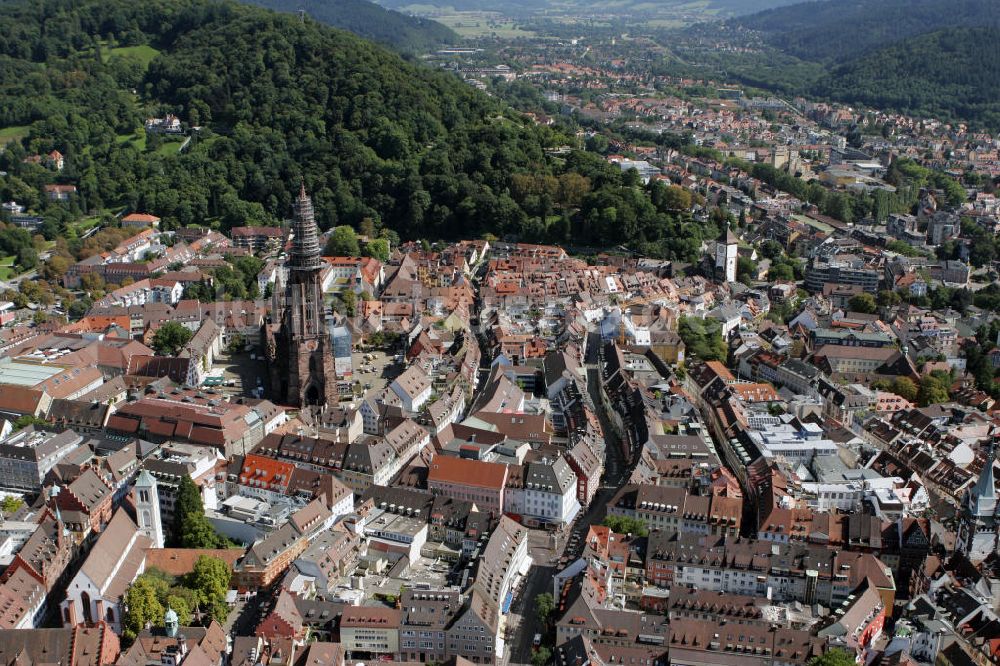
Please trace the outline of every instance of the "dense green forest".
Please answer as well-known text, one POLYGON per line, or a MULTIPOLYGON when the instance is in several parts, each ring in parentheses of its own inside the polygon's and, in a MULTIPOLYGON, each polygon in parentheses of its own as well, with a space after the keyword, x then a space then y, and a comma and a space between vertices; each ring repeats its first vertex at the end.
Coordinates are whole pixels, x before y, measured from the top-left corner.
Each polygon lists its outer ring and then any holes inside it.
POLYGON ((847 99, 877 108, 901 108, 920 116, 969 119, 993 128, 1000 128, 1000 28, 952 28, 904 40, 838 67, 816 85, 815 93, 837 99, 847 99))
POLYGON ((83 216, 105 217, 126 208, 160 215, 166 229, 198 223, 224 229, 239 225, 273 223, 287 216, 301 180, 312 194, 321 227, 341 225, 408 238, 469 238, 486 234, 535 241, 559 241, 602 247, 626 244, 655 256, 696 259, 701 239, 716 237, 719 221, 699 223, 677 209, 663 184, 647 187, 594 154, 576 152, 558 158, 545 155, 545 147, 575 144, 572 127, 540 126, 448 73, 408 62, 379 46, 315 22, 233 2, 171 0, 141 5, 127 0, 48 0, 0 5, 0 131, 21 135, 0 153, 0 198, 21 203, 45 216, 44 236, 71 238, 83 216), (176 113, 191 140, 143 131, 144 120, 176 113), (75 183, 80 192, 67 203, 49 202, 39 192, 51 182, 75 183), (23 161, 25 156, 55 149, 67 156, 63 172, 23 161))
MULTIPOLYGON (((450 8, 460 11, 496 11, 508 15, 525 15, 537 13, 547 13, 568 14, 584 12, 591 14, 601 14, 613 12, 634 15, 663 13, 674 8, 691 12, 693 3, 688 0, 626 0, 616 2, 612 5, 603 0, 507 0, 501 4, 488 0, 441 0, 437 2, 421 2, 414 0, 379 0, 379 4, 392 9, 401 9, 412 6, 450 8)), ((714 14, 731 15, 746 14, 799 3, 803 0, 707 0, 701 8, 706 12, 706 16, 714 14)))
POLYGON ((301 10, 319 22, 348 31, 407 53, 423 53, 460 41, 460 37, 451 29, 433 20, 411 16, 387 9, 367 0, 245 0, 253 4, 283 12, 297 12, 301 10))
POLYGON ((809 2, 762 12, 734 20, 733 24, 758 32, 771 45, 786 53, 805 60, 845 62, 904 39, 948 27, 977 27, 1000 26, 996 0, 852 0, 825 0, 821 2, 809 2))
POLYGON ((823 0, 774 9, 714 25, 705 24, 688 30, 680 46, 673 49, 684 58, 667 58, 656 71, 686 75, 721 76, 790 96, 807 96, 952 121, 966 121, 977 127, 1000 129, 1000 83, 997 39, 1000 23, 995 0, 858 0, 823 0), (714 48, 719 38, 742 47, 736 50, 714 48))

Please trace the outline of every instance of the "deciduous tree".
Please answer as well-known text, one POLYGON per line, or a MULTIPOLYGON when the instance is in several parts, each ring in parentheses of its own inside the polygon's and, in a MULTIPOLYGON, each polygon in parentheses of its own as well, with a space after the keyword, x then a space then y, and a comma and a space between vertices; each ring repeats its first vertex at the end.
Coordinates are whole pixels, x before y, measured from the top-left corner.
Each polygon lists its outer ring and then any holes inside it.
POLYGON ((160 356, 176 356, 192 338, 193 334, 190 329, 175 321, 168 321, 159 328, 154 335, 151 346, 160 356))
POLYGON ((337 226, 332 232, 323 251, 326 256, 357 256, 360 254, 357 236, 353 228, 349 226, 337 226))
POLYGON ((123 636, 127 641, 131 642, 139 632, 143 630, 147 623, 154 624, 161 624, 165 611, 157 596, 157 592, 151 581, 146 577, 140 576, 130 587, 125 596, 125 612, 123 618, 123 636))

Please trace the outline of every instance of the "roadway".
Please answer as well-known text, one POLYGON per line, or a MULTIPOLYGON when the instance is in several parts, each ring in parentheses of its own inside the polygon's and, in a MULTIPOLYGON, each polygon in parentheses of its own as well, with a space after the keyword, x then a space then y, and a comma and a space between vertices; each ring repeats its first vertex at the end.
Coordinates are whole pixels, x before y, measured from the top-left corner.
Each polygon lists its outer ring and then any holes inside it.
MULTIPOLYGON (((529 534, 529 553, 535 564, 522 582, 521 591, 516 597, 508 616, 505 631, 507 646, 505 661, 511 666, 531 663, 533 636, 537 633, 544 633, 534 616, 534 599, 540 594, 551 591, 553 575, 562 568, 560 561, 564 556, 567 562, 573 562, 582 552, 586 535, 590 526, 601 523, 605 519, 608 503, 632 473, 622 453, 620 442, 605 413, 600 397, 600 375, 597 365, 596 342, 589 345, 594 354, 588 354, 587 365, 588 392, 592 399, 595 410, 604 432, 605 444, 605 471, 601 485, 586 509, 580 512, 573 523, 560 532, 548 533, 541 530, 531 530, 529 534)), ((551 648, 555 641, 548 635, 542 643, 551 648)))

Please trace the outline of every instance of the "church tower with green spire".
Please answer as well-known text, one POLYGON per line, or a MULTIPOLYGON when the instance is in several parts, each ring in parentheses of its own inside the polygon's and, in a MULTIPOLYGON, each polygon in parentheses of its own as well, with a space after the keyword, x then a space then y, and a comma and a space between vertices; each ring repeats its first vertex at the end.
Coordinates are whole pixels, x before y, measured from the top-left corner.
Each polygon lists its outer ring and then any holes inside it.
POLYGON ((981 562, 998 549, 998 532, 1000 525, 997 514, 998 500, 995 482, 995 445, 991 439, 986 455, 983 467, 976 484, 966 492, 962 505, 956 544, 956 549, 963 553, 974 563, 981 562))

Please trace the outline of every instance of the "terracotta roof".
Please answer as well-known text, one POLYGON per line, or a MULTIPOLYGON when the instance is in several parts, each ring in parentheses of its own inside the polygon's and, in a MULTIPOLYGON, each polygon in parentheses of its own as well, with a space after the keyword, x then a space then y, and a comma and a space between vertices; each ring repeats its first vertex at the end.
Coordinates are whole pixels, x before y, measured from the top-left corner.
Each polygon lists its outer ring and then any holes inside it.
POLYGON ((160 356, 141 354, 135 354, 129 358, 126 374, 131 375, 151 377, 168 377, 173 381, 179 384, 186 383, 189 366, 191 362, 189 358, 160 356))
POLYGON ((735 381, 735 378, 726 366, 717 361, 709 361, 704 364, 714 372, 714 373, 727 382, 735 381))
POLYGON ((181 576, 190 573, 199 557, 203 556, 224 561, 231 571, 238 560, 245 552, 243 548, 211 549, 161 548, 163 549, 147 549, 146 554, 146 568, 156 568, 174 576, 181 576))
POLYGON ((113 663, 117 654, 117 638, 109 639, 108 633, 113 630, 106 623, 102 622, 90 628, 82 625, 73 628, 8 630, 0 632, 0 664, 65 664, 69 666, 97 666, 113 663))
POLYGON ((123 222, 131 222, 148 223, 152 224, 160 221, 159 217, 150 214, 140 213, 132 213, 121 218, 123 222))
POLYGON ((751 403, 758 402, 773 402, 781 399, 772 385, 765 383, 739 383, 732 386, 733 391, 737 394, 742 401, 751 403))
POLYGON ((45 392, 42 390, 10 385, 6 385, 0 384, 0 411, 12 413, 28 414, 36 411, 41 400, 45 392))
POLYGON ((258 236, 266 236, 272 238, 280 238, 283 234, 282 230, 278 227, 256 226, 246 226, 242 227, 233 227, 230 231, 231 237, 258 236))
POLYGON ((144 550, 150 545, 151 540, 143 534, 138 533, 138 528, 124 511, 118 510, 96 542, 80 570, 84 575, 100 589, 107 599, 120 598, 137 575, 142 564, 144 550))
POLYGON ((824 345, 815 351, 815 358, 825 357, 872 360, 886 361, 899 351, 892 347, 866 347, 831 345, 824 345))
MULTIPOLYGON (((82 504, 87 511, 91 511, 100 505, 111 494, 112 490, 108 485, 92 468, 88 468, 65 489, 82 504)), ((65 491, 56 496, 62 507, 62 500, 65 496, 65 491)))
POLYGON ((402 611, 398 609, 372 606, 346 606, 341 619, 341 628, 381 628, 390 629, 399 627, 402 616, 402 611))
POLYGON ((37 605, 41 603, 46 594, 46 588, 30 573, 24 568, 18 567, 10 577, 0 587, 0 629, 13 629, 24 620, 27 615, 33 612, 37 605))
POLYGON ((427 373, 415 365, 411 365, 407 370, 396 378, 392 384, 393 388, 397 386, 403 391, 412 399, 417 397, 431 386, 430 378, 427 373))
POLYGON ((241 484, 256 487, 263 487, 278 490, 287 488, 295 466, 289 463, 258 455, 250 454, 245 457, 239 478, 241 484))
POLYGON ((428 483, 439 482, 482 487, 499 490, 504 487, 508 470, 506 466, 502 464, 478 461, 443 455, 438 455, 431 462, 428 483))

